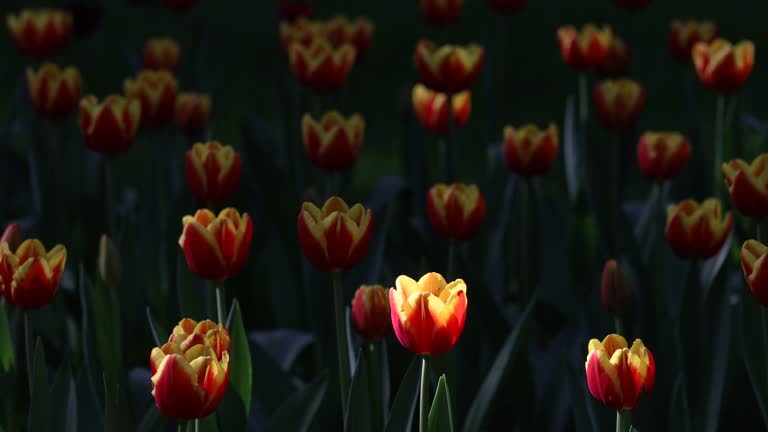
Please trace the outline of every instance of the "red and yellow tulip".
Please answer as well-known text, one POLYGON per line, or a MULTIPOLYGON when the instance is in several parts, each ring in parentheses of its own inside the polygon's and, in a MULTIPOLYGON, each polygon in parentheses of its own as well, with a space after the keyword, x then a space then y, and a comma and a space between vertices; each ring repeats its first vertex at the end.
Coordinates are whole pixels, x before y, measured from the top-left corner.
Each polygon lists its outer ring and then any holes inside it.
POLYGON ((356 51, 354 45, 347 43, 335 48, 326 38, 314 37, 308 45, 296 42, 290 44, 288 51, 290 64, 296 78, 309 88, 319 91, 330 91, 338 89, 345 81, 356 59, 356 51))
POLYGON ((127 97, 139 100, 141 104, 141 125, 148 127, 160 127, 165 125, 173 118, 175 106, 177 86, 176 80, 172 74, 165 70, 142 70, 135 79, 126 79, 124 83, 124 91, 127 97))
POLYGON ((305 150, 311 162, 319 168, 329 171, 344 170, 353 166, 359 154, 364 134, 365 126, 364 118, 358 113, 346 118, 337 111, 331 111, 325 113, 319 120, 315 120, 310 114, 305 114, 302 119, 302 139, 305 150))
POLYGON ((80 110, 79 125, 88 147, 94 151, 105 154, 115 154, 126 150, 132 145, 141 117, 141 104, 138 100, 115 95, 109 95, 100 103, 94 95, 87 95, 80 102, 80 110))
POLYGON ((370 340, 376 340, 383 339, 392 329, 389 304, 386 288, 380 285, 363 285, 359 287, 354 296, 351 307, 351 316, 354 327, 359 334, 370 340))
POLYGON ((26 74, 29 93, 32 103, 38 113, 44 117, 51 119, 60 119, 70 114, 78 105, 82 85, 79 71, 73 67, 67 67, 61 70, 58 65, 51 63, 44 63, 37 71, 28 67, 26 74))
POLYGON ((180 54, 180 48, 178 42, 172 38, 162 37, 151 38, 145 43, 143 54, 143 68, 149 70, 166 70, 171 73, 175 73, 178 65, 180 54))
POLYGON ((17 15, 11 14, 7 15, 7 27, 18 50, 26 55, 39 58, 50 57, 68 45, 71 39, 72 31, 72 15, 66 11, 54 9, 24 9, 17 15))
POLYGON ((210 320, 206 320, 198 322, 186 317, 180 321, 174 328, 167 342, 176 344, 180 347, 182 351, 186 351, 193 346, 203 344, 211 347, 218 360, 222 360, 224 352, 230 352, 231 340, 230 334, 223 323, 218 324, 210 320))
POLYGON ((759 219, 768 218, 768 153, 763 153, 755 158, 751 164, 741 159, 736 159, 722 164, 722 169, 734 208, 746 216, 759 219))
MULTIPOLYGON (((418 84, 413 87, 412 94, 412 98, 413 108, 417 118, 422 125, 436 134, 447 135, 449 131, 448 110, 448 96, 444 93, 434 92, 422 84, 418 84)), ((463 91, 452 96, 451 102, 453 119, 455 127, 461 127, 465 125, 469 118, 471 110, 471 93, 468 91, 463 91)))
POLYGON ((655 380, 656 368, 654 358, 650 350, 645 347, 640 339, 635 339, 630 349, 625 338, 616 334, 609 334, 602 342, 596 339, 590 339, 588 346, 588 353, 585 365, 588 387, 594 398, 608 407, 618 410, 630 410, 634 409, 644 389, 647 394, 652 390, 655 380))
POLYGON ((754 66, 755 46, 751 41, 745 40, 733 45, 727 40, 718 38, 710 43, 700 42, 694 45, 691 54, 695 68, 701 83, 708 87, 721 92, 729 92, 740 88, 747 80, 754 66))
POLYGON ((419 3, 422 14, 427 23, 438 26, 443 26, 455 23, 458 19, 462 12, 464 0, 420 0, 419 3))
POLYGON ((542 130, 537 126, 530 123, 519 128, 515 128, 511 126, 506 126, 503 131, 503 155, 510 170, 524 177, 530 177, 542 175, 549 170, 558 152, 559 146, 559 134, 557 126, 550 124, 547 129, 542 130))
POLYGON ((326 30, 324 22, 311 20, 305 17, 300 17, 292 22, 282 22, 279 28, 281 44, 283 48, 288 52, 292 44, 297 43, 302 46, 309 47, 315 39, 325 37, 326 30))
POLYGON ((629 68, 629 51, 623 40, 617 36, 614 36, 608 48, 605 56, 601 62, 597 64, 597 72, 601 75, 606 77, 615 78, 621 77, 626 75, 629 68))
POLYGON ((211 100, 209 96, 205 94, 192 92, 183 92, 178 94, 175 104, 174 114, 176 127, 183 133, 188 136, 196 136, 204 132, 208 126, 209 121, 211 100))
POLYGON ((509 15, 517 12, 525 6, 526 0, 487 0, 488 6, 496 12, 503 15, 509 15))
POLYGON ((67 256, 66 248, 60 244, 48 251, 38 239, 29 239, 22 242, 14 253, 10 248, 9 243, 5 242, 0 243, 0 291, 7 302, 21 309, 32 309, 41 307, 50 303, 58 290, 64 270, 67 256))
POLYGON ((677 20, 672 21, 671 25, 669 45, 673 56, 682 62, 689 63, 692 61, 692 52, 693 46, 700 42, 709 43, 713 41, 717 35, 717 27, 715 23, 711 21, 698 21, 690 19, 685 21, 677 20))
POLYGON ((614 313, 621 313, 628 302, 629 296, 629 291, 625 277, 618 264, 613 258, 605 262, 601 278, 601 302, 604 307, 614 313))
POLYGON ((677 204, 668 206, 667 211, 666 237, 674 253, 681 258, 695 257, 701 259, 706 259, 711 257, 719 251, 725 242, 733 227, 733 217, 731 213, 723 215, 721 201, 713 197, 700 203, 693 200, 685 200, 677 204))
POLYGON ((191 149, 186 152, 185 171, 188 185, 193 195, 201 202, 220 203, 231 197, 235 192, 239 184, 241 173, 241 161, 237 152, 229 145, 221 145, 218 141, 212 141, 205 143, 195 143, 191 149))
POLYGON ((484 59, 484 49, 476 43, 464 46, 452 45, 445 45, 439 46, 428 40, 420 40, 416 47, 415 54, 415 64, 423 83, 431 89, 439 92, 452 94, 468 89, 479 73, 484 59))
POLYGON ((768 247, 757 240, 747 240, 742 246, 740 255, 743 272, 748 285, 752 294, 758 303, 764 307, 768 307, 768 260, 765 258, 768 253, 768 247))
POLYGON ((187 215, 182 218, 183 232, 179 239, 179 244, 183 250, 187 264, 191 271, 203 279, 212 280, 224 280, 235 276, 241 271, 248 259, 253 231, 252 219, 246 213, 240 214, 235 208, 225 208, 217 215, 207 209, 200 209, 193 216, 187 215))
POLYGON ((440 236, 447 239, 462 241, 468 240, 476 234, 480 227, 484 218, 486 207, 484 198, 476 185, 466 185, 462 183, 454 183, 450 185, 438 184, 431 187, 427 194, 427 210, 430 223, 440 236))
POLYGON ((648 132, 642 134, 637 147, 637 160, 640 170, 649 178, 656 180, 670 179, 679 175, 690 156, 691 146, 688 140, 681 133, 668 131, 654 132, 648 132))
POLYGON ((325 23, 325 34, 329 41, 335 46, 342 46, 345 44, 350 44, 354 46, 356 51, 356 60, 359 61, 366 55, 373 35, 374 26, 369 18, 361 16, 351 20, 345 16, 335 16, 325 23))
POLYGON ((625 130, 632 127, 637 120, 645 105, 646 96, 644 88, 635 81, 627 79, 619 79, 617 80, 606 80, 599 83, 595 86, 593 93, 594 106, 596 115, 603 127, 613 130, 625 130))
POLYGON ((570 25, 559 28, 557 32, 558 43, 563 61, 572 68, 581 71, 594 69, 605 60, 613 38, 613 34, 610 26, 604 26, 602 29, 590 23, 585 25, 579 30, 575 27, 570 25))

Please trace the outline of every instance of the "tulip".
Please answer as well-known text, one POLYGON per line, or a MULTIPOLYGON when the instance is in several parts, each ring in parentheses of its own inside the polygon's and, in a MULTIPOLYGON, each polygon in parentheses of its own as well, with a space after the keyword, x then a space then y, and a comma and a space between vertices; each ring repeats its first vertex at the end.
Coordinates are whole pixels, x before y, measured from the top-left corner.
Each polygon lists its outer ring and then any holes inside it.
POLYGON ((717 34, 717 26, 711 21, 703 21, 687 20, 685 21, 675 20, 671 22, 670 40, 669 42, 671 51, 674 57, 680 61, 686 63, 690 63, 693 59, 691 53, 694 45, 700 42, 709 43, 713 41, 717 34))
POLYGON ((353 299, 351 308, 352 320, 354 327, 358 333, 370 340, 376 340, 383 339, 392 329, 389 304, 386 288, 380 285, 362 285, 356 292, 353 299))
POLYGON ((396 280, 396 288, 389 288, 389 298, 392 324, 397 338, 404 347, 414 353, 422 355, 440 355, 449 351, 456 343, 464 327, 467 307, 466 286, 463 280, 458 279, 448 284, 439 273, 428 273, 420 278, 418 282, 405 275, 399 276, 396 280))
POLYGON ((78 69, 71 67, 61 69, 54 63, 45 63, 36 71, 30 67, 26 71, 28 90, 33 105, 40 115, 53 120, 62 118, 70 114, 77 106, 80 97, 81 85, 81 79, 78 69))
POLYGON ((209 96, 205 94, 190 92, 178 93, 175 104, 175 123, 178 129, 184 134, 191 137, 197 136, 205 131, 208 127, 211 101, 209 96))
POLYGON ((484 49, 476 43, 464 46, 450 45, 437 46, 433 42, 426 40, 420 40, 416 47, 415 54, 415 64, 423 83, 431 89, 440 92, 453 94, 467 89, 478 75, 484 59, 484 49))
POLYGON ((168 9, 172 10, 179 11, 185 10, 190 8, 195 5, 196 0, 160 0, 161 5, 168 9))
POLYGON ((7 225, 3 233, 0 237, 0 244, 5 243, 9 244, 9 249, 14 250, 18 248, 22 241, 22 237, 21 230, 19 224, 15 222, 11 222, 11 223, 7 225))
POLYGON ((151 38, 145 43, 144 52, 143 68, 149 70, 166 70, 172 73, 176 72, 180 54, 180 48, 178 43, 172 38, 151 38))
POLYGON ((624 42, 621 38, 614 36, 608 48, 606 55, 601 62, 597 64, 597 72, 603 76, 616 78, 626 75, 629 64, 629 51, 624 42))
POLYGON ((759 219, 768 218, 768 153, 763 153, 754 159, 750 165, 742 159, 737 159, 722 164, 722 171, 731 196, 734 208, 746 216, 759 219))
POLYGON ((22 53, 26 55, 39 58, 52 56, 68 45, 71 39, 72 27, 72 15, 62 10, 50 9, 23 9, 18 15, 8 14, 7 19, 7 25, 17 49, 22 53))
POLYGON ((304 202, 298 218, 298 235, 305 257, 316 267, 325 271, 337 271, 346 270, 354 266, 362 260, 368 249, 371 237, 373 213, 370 209, 366 210, 361 204, 356 204, 350 208, 343 199, 336 196, 331 196, 320 209, 310 202, 304 202))
POLYGON ((728 213, 723 217, 721 201, 711 197, 700 204, 693 200, 685 200, 676 205, 668 206, 667 213, 666 237, 674 253, 681 258, 695 257, 701 259, 706 259, 711 257, 719 251, 725 242, 733 227, 733 219, 732 214, 728 213))
POLYGON ((141 102, 141 125, 148 127, 160 127, 165 125, 173 118, 175 105, 177 86, 176 80, 167 70, 142 70, 135 79, 125 79, 124 84, 124 91, 127 97, 134 98, 141 102))
POLYGON ((437 184, 430 188, 427 194, 427 204, 428 216, 431 224, 441 237, 452 240, 464 241, 469 239, 475 235, 481 226, 485 213, 485 200, 476 185, 465 185, 461 183, 456 183, 449 185, 437 184))
POLYGON ((607 309, 616 314, 621 313, 628 301, 629 295, 629 291, 626 280, 623 273, 615 260, 611 259, 605 263, 601 278, 601 301, 603 306, 607 309))
POLYGON ((648 177, 655 180, 671 179, 679 175, 689 158, 691 150, 691 146, 688 140, 679 132, 647 132, 642 135, 637 145, 637 159, 640 170, 648 177))
POLYGON ((87 146, 94 151, 108 155, 118 153, 126 150, 132 145, 141 117, 141 104, 138 100, 109 94, 100 104, 94 95, 87 95, 80 102, 80 109, 79 126, 84 136, 87 146))
POLYGON ((366 17, 357 17, 353 21, 344 16, 336 16, 328 21, 325 25, 325 32, 328 39, 334 46, 341 46, 345 44, 350 44, 354 46, 356 50, 356 60, 358 61, 364 57, 367 52, 374 30, 374 24, 366 17))
MULTIPOLYGON (((413 108, 417 118, 422 125, 436 134, 445 135, 449 134, 449 125, 447 104, 448 96, 444 93, 434 92, 422 84, 418 84, 413 87, 412 94, 412 98, 413 108)), ((452 96, 451 101, 453 121, 455 126, 462 127, 468 121, 471 110, 471 93, 468 91, 463 91, 452 96)))
POLYGON ((291 43, 288 50, 289 60, 295 76, 306 86, 317 91, 331 91, 340 88, 346 79, 356 59, 356 50, 352 44, 346 43, 338 47, 334 47, 324 38, 315 37, 307 46, 297 42, 291 43))
POLYGON ((464 1, 462 0, 420 0, 420 8, 425 20, 432 25, 439 26, 443 26, 455 23, 461 14, 464 1))
POLYGON ((562 59, 567 65, 576 70, 583 71, 593 69, 603 62, 606 57, 613 38, 612 30, 609 26, 605 26, 601 29, 590 23, 583 26, 580 31, 573 26, 568 26, 560 27, 557 32, 557 36, 562 59))
POLYGON ((751 41, 742 41, 735 45, 726 40, 717 38, 710 43, 699 42, 694 45, 691 54, 699 79, 705 86, 721 92, 729 92, 740 88, 747 80, 752 70, 754 64, 755 46, 751 41))
POLYGON ((191 271, 203 279, 212 280, 224 280, 235 276, 241 271, 248 259, 253 230, 252 221, 247 213, 240 214, 235 208, 225 208, 217 216, 208 209, 200 209, 192 216, 187 215, 182 218, 183 232, 179 239, 179 244, 183 250, 187 264, 191 271))
POLYGON ((204 202, 217 203, 223 202, 234 194, 239 184, 241 173, 241 161, 237 152, 231 146, 221 145, 217 140, 206 143, 196 143, 186 154, 185 171, 188 185, 193 195, 199 200, 204 202))
POLYGON ((588 354, 585 364, 588 387, 594 398, 608 407, 618 410, 630 410, 634 409, 643 390, 648 394, 654 386, 656 369, 654 358, 650 350, 645 347, 640 339, 635 339, 630 349, 625 338, 616 334, 609 334, 602 342, 596 339, 590 339, 588 346, 588 354))
POLYGON ((99 241, 98 266, 98 270, 102 280, 112 287, 118 287, 121 279, 122 269, 120 255, 118 249, 111 239, 106 234, 102 234, 99 241))
POLYGON ((757 240, 747 240, 743 245, 740 252, 742 268, 745 278, 752 294, 760 305, 764 307, 768 307, 768 276, 768 262, 765 258, 768 251, 768 247, 757 240))
POLYGON ((559 148, 559 136, 558 129, 554 124, 550 124, 547 129, 542 130, 537 126, 530 123, 519 128, 515 128, 511 126, 506 126, 503 131, 503 154, 510 170, 524 177, 532 177, 541 175, 548 171, 552 164, 559 148))
POLYGON ((645 105, 645 91, 641 85, 634 81, 625 79, 609 80, 598 83, 595 87, 593 93, 595 112, 600 122, 605 128, 613 130, 625 130, 631 128, 637 120, 645 105))
POLYGON ((305 47, 309 47, 315 39, 324 38, 327 30, 326 25, 322 22, 310 20, 304 17, 301 17, 291 22, 282 22, 279 28, 282 47, 288 52, 292 43, 297 43, 305 47))
POLYGON ((221 360, 225 352, 230 352, 231 340, 230 334, 223 323, 218 324, 210 320, 206 320, 198 322, 186 317, 180 321, 174 328, 167 342, 177 344, 183 352, 196 345, 203 344, 211 347, 216 356, 216 360, 221 360))
POLYGON ((7 242, 0 243, 0 291, 7 302, 21 309, 35 309, 49 304, 59 288, 66 261, 66 248, 60 244, 48 251, 38 239, 29 239, 22 242, 14 254, 7 242))
POLYGON ((526 0, 488 0, 487 2, 489 6, 497 13, 507 15, 512 14, 518 11, 525 6, 526 0))
POLYGON ((362 115, 356 113, 348 118, 344 118, 338 111, 327 112, 317 121, 309 114, 305 114, 302 119, 302 139, 305 150, 312 163, 323 170, 334 171, 347 169, 353 166, 358 157, 364 134, 365 122, 362 115))
POLYGON ((627 9, 631 9, 635 10, 644 7, 649 4, 652 0, 615 0, 617 6, 622 7, 627 9))

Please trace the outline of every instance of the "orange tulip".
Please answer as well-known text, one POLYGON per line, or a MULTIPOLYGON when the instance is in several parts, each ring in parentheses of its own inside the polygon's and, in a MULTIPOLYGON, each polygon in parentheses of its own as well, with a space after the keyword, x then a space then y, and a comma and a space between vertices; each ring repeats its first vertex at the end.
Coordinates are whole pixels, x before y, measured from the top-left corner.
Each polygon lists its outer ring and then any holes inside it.
POLYGON ((618 80, 608 80, 598 83, 595 87, 593 93, 595 112, 599 121, 605 128, 613 130, 625 130, 631 128, 637 120, 645 105, 645 89, 635 81, 624 79, 618 80))
POLYGON ((211 101, 208 95, 199 93, 189 92, 178 93, 175 104, 175 123, 178 129, 187 136, 196 136, 204 132, 208 128, 211 101))
POLYGON ((422 355, 440 355, 449 351, 456 343, 463 330, 466 318, 467 301, 466 294, 466 284, 460 278, 448 284, 441 274, 435 273, 428 273, 420 278, 418 282, 405 275, 399 276, 396 280, 396 288, 389 288, 389 298, 392 324, 397 338, 404 347, 414 353, 422 355))
POLYGON ((392 330, 392 326, 390 316, 390 311, 386 288, 380 285, 362 285, 356 292, 353 299, 351 309, 352 322, 357 332, 366 338, 372 340, 383 339, 392 330))
POLYGON ((484 198, 476 185, 465 185, 461 183, 454 183, 450 185, 437 184, 430 188, 427 194, 427 204, 428 216, 431 224, 441 237, 448 239, 463 241, 469 239, 475 235, 479 229, 484 218, 486 206, 484 198))
POLYGON ((353 20, 351 20, 345 16, 336 16, 328 21, 325 25, 325 32, 328 39, 334 46, 341 46, 345 44, 350 44, 354 46, 356 50, 356 61, 361 60, 366 54, 371 41, 374 29, 373 23, 366 17, 358 17, 353 20))
POLYGON ((731 197, 734 208, 746 216, 760 219, 768 217, 768 153, 763 153, 754 159, 750 165, 742 159, 737 159, 722 164, 722 169, 731 197))
POLYGON ((629 296, 629 291, 626 280, 623 273, 615 259, 607 260, 604 266, 601 278, 601 301, 603 306, 607 309, 615 313, 620 313, 627 304, 629 296))
POLYGON ((6 227, 3 233, 0 237, 0 244, 4 243, 8 243, 9 249, 14 250, 18 248, 22 241, 22 236, 20 227, 17 222, 10 222, 6 227))
POLYGON ((191 149, 186 152, 185 171, 188 185, 193 195, 199 200, 204 202, 217 203, 223 202, 234 194, 239 184, 241 173, 241 161, 237 152, 231 146, 221 145, 217 140, 206 143, 195 143, 191 149))
POLYGON ((725 242, 733 227, 733 218, 731 213, 727 213, 724 218, 720 200, 711 197, 700 204, 693 200, 685 200, 676 205, 668 206, 667 213, 666 237, 674 253, 681 258, 695 257, 701 259, 706 259, 711 257, 719 251, 725 242))
POLYGON ((634 409, 643 390, 647 393, 651 391, 655 382, 655 374, 656 370, 655 361, 651 351, 644 346, 642 340, 636 338, 630 349, 625 338, 616 334, 609 334, 602 342, 596 339, 590 339, 588 346, 588 353, 585 365, 588 387, 594 398, 608 407, 618 410, 630 410, 634 409))
POLYGON ((309 114, 305 114, 302 119, 302 139, 305 150, 312 163, 321 169, 332 171, 347 169, 354 165, 361 147, 365 128, 365 122, 362 115, 356 113, 348 118, 344 118, 338 111, 327 112, 317 121, 309 114))
POLYGON ((54 63, 45 63, 36 71, 28 67, 26 72, 29 94, 33 105, 39 114, 50 119, 59 119, 68 115, 77 107, 79 101, 81 88, 81 78, 78 70, 73 67, 68 67, 62 70, 54 63))
POLYGON ((518 11, 525 6, 526 0, 488 0, 487 2, 490 7, 497 13, 507 15, 512 14, 518 11))
POLYGON ((471 85, 478 75, 484 59, 484 49, 476 43, 464 46, 452 45, 446 45, 438 46, 428 40, 422 40, 417 43, 415 54, 415 64, 423 83, 432 90, 444 93, 457 93, 466 89, 471 85))
POLYGON ((709 43, 714 40, 717 34, 717 26, 711 21, 703 21, 687 20, 683 21, 675 20, 671 22, 670 39, 669 43, 671 51, 674 57, 683 62, 688 63, 692 61, 692 50, 694 45, 699 42, 709 43))
POLYGON ((184 216, 182 220, 183 232, 179 239, 179 244, 183 250, 187 264, 191 271, 203 279, 212 280, 224 280, 235 276, 241 271, 248 259, 253 231, 252 219, 246 213, 240 214, 235 208, 225 208, 217 216, 208 209, 200 209, 192 216, 184 216))
POLYGON ((626 45, 622 39, 616 36, 614 36, 608 48, 606 55, 601 62, 597 64, 597 72, 603 76, 616 78, 626 75, 629 67, 629 51, 626 45))
POLYGON ((681 134, 677 132, 647 132, 642 135, 638 143, 637 150, 637 159, 640 170, 649 178, 659 180, 670 179, 679 175, 689 158, 691 150, 691 146, 688 140, 681 134))
POLYGON ((613 38, 612 30, 609 26, 605 26, 601 29, 590 23, 583 26, 580 31, 573 26, 568 26, 560 27, 557 32, 558 43, 563 61, 572 68, 580 71, 594 69, 605 60, 613 38))
POLYGON ((452 24, 456 22, 462 12, 464 0, 420 0, 420 6, 422 14, 425 20, 430 24, 438 26, 442 26, 452 24))
POLYGON ((180 54, 180 48, 178 43, 173 38, 151 38, 146 42, 143 53, 144 57, 143 64, 144 69, 151 70, 166 70, 172 73, 176 72, 180 54))
POLYGON ((60 244, 48 251, 38 239, 28 239, 21 243, 15 253, 10 248, 9 243, 5 242, 0 243, 0 291, 7 302, 19 308, 26 309, 35 309, 49 304, 59 288, 66 261, 66 248, 60 244))
POLYGON ((308 46, 294 42, 289 47, 289 60, 293 71, 298 80, 311 89, 319 91, 330 91, 338 89, 345 81, 356 59, 356 50, 352 44, 346 43, 338 47, 334 47, 326 39, 317 37, 313 39, 308 46))
MULTIPOLYGON (((447 135, 449 131, 447 100, 448 98, 446 94, 433 91, 421 84, 413 86, 412 95, 413 108, 417 118, 422 125, 436 134, 447 135)), ((451 102, 454 125, 458 127, 464 126, 468 120, 471 110, 471 93, 468 91, 463 91, 452 96, 451 102)))
POLYGON ((105 154, 115 154, 126 150, 132 145, 141 117, 141 103, 137 100, 109 94, 100 104, 94 95, 87 95, 80 102, 80 109, 79 126, 84 136, 87 146, 93 150, 105 154))
POLYGON ((124 84, 124 91, 127 97, 134 98, 141 102, 141 125, 148 127, 160 127, 165 125, 173 118, 175 105, 177 86, 176 80, 167 70, 142 70, 135 79, 125 79, 124 84))
POLYGON ((559 146, 559 134, 558 129, 554 124, 550 124, 548 128, 544 130, 533 124, 528 124, 518 128, 506 126, 503 131, 503 154, 510 170, 524 177, 532 177, 541 175, 549 170, 557 154, 559 146))
POLYGON ((72 29, 72 15, 62 10, 50 9, 23 9, 18 15, 8 14, 7 19, 7 25, 17 49, 24 54, 35 57, 50 57, 68 45, 71 39, 72 29))
POLYGON ((298 236, 305 256, 313 265, 322 270, 329 271, 337 271, 346 270, 353 267, 360 262, 367 252, 370 242, 372 229, 373 213, 370 209, 366 210, 361 204, 356 204, 350 208, 343 199, 336 196, 331 196, 320 209, 311 202, 304 202, 298 218, 298 236))
POLYGON ((696 71, 700 80, 705 86, 721 92, 728 92, 740 88, 747 80, 752 70, 754 64, 755 46, 751 41, 742 41, 735 45, 726 40, 717 38, 710 43, 700 42, 695 44, 691 53, 696 71))
POLYGON ((768 307, 768 260, 766 260, 766 254, 768 254, 768 247, 757 240, 747 240, 743 245, 741 249, 741 260, 743 272, 751 292, 759 304, 764 307, 768 307))

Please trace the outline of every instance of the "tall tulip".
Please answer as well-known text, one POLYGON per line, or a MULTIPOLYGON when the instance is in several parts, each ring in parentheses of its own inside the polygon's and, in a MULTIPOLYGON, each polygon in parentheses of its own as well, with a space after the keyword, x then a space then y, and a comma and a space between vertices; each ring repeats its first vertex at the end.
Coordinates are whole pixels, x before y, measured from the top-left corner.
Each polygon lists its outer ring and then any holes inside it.
POLYGON ((17 15, 11 14, 7 15, 7 27, 18 50, 25 55, 40 58, 50 57, 68 45, 71 39, 72 31, 72 15, 66 11, 55 9, 24 9, 17 15))
POLYGON ((722 164, 722 169, 734 208, 747 217, 759 219, 768 218, 768 153, 764 153, 756 157, 750 164, 740 158, 722 164))
POLYGON ((97 152, 109 155, 125 151, 132 145, 141 117, 141 103, 137 100, 109 94, 101 103, 94 95, 87 95, 80 102, 80 110, 79 125, 85 139, 85 142, 90 149, 97 152))
POLYGON ((29 239, 22 242, 16 250, 12 252, 8 242, 0 243, 0 291, 7 302, 21 309, 35 309, 49 304, 58 291, 66 262, 67 252, 64 246, 58 245, 47 251, 43 244, 37 239, 29 239))
POLYGON ((241 162, 239 154, 230 146, 220 144, 217 140, 206 143, 196 143, 186 153, 185 173, 189 189, 196 198, 203 202, 220 203, 228 199, 235 193, 240 181, 241 169, 241 162))
POLYGON ((666 237, 674 253, 681 258, 695 257, 703 260, 711 257, 719 251, 725 242, 733 227, 733 217, 731 213, 723 214, 721 201, 717 199, 711 198, 699 203, 693 200, 685 200, 677 204, 670 205, 667 209, 666 237))

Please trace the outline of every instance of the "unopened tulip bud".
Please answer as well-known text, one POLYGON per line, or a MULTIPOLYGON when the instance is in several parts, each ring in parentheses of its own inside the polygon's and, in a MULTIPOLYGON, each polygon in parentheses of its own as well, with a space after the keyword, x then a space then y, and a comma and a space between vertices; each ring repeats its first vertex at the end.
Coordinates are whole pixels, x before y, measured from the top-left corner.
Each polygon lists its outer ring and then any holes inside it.
POLYGON ((352 302, 352 321, 357 332, 368 339, 375 340, 384 338, 392 329, 388 296, 388 292, 386 288, 380 285, 362 285, 356 292, 352 302))
POLYGON ((122 272, 121 261, 119 252, 116 246, 110 238, 105 234, 101 234, 99 245, 98 266, 99 273, 103 281, 107 283, 111 287, 117 287, 120 283, 122 272))
POLYGON ((601 301, 604 307, 615 313, 621 313, 627 303, 629 296, 629 292, 626 280, 623 273, 615 260, 611 259, 606 262, 602 273, 601 284, 601 301))

